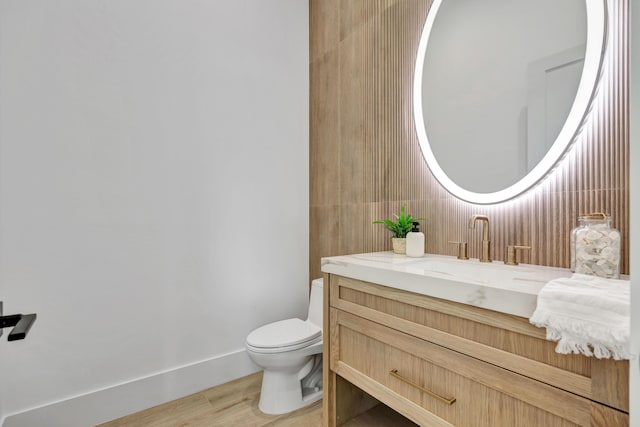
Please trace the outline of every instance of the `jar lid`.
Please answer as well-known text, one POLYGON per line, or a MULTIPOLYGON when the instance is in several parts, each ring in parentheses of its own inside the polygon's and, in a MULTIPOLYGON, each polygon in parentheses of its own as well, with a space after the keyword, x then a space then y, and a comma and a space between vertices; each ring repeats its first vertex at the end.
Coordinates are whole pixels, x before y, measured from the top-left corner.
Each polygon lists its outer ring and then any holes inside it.
POLYGON ((606 213, 598 212, 596 213, 583 213, 579 214, 580 219, 581 218, 598 219, 605 219, 610 218, 610 214, 606 213))

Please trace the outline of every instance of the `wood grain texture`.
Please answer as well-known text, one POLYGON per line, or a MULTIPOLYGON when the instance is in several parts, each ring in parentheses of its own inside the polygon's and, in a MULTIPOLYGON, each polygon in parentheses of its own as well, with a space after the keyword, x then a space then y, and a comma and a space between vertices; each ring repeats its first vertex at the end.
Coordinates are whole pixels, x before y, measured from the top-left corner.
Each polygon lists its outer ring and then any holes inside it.
POLYGON ((580 355, 563 355, 555 352, 555 342, 546 341, 544 332, 530 324, 526 319, 466 305, 443 300, 340 276, 331 275, 330 303, 334 307, 481 360, 616 408, 625 411, 629 410, 628 382, 629 374, 629 361, 600 360, 580 355))
POLYGON ((340 398, 336 406, 336 416, 337 424, 341 425, 367 412, 374 407, 379 405, 379 402, 361 389, 355 387, 350 383, 337 375, 337 382, 336 393, 340 398))
POLYGON ((591 408, 591 427, 612 427, 610 426, 628 427, 630 422, 629 416, 621 412, 602 405, 593 404, 591 408))
POLYGON ((396 427, 418 427, 418 425, 403 417, 385 405, 378 405, 373 408, 349 421, 349 422, 342 425, 348 425, 348 427, 387 427, 391 426, 396 427))
POLYGON ((617 361, 610 359, 593 359, 591 372, 592 382, 592 396, 594 400, 601 402, 616 402, 610 405, 627 412, 630 410, 629 387, 629 361, 617 361))
POLYGON ((478 258, 481 240, 480 231, 467 229, 467 220, 474 213, 487 214, 491 221, 493 256, 494 260, 504 260, 506 244, 519 244, 533 247, 522 256, 525 263, 569 268, 569 234, 581 212, 605 211, 613 214, 613 225, 623 234, 621 272, 628 273, 629 221, 628 0, 608 1, 610 31, 600 86, 580 136, 557 168, 536 187, 518 198, 502 204, 483 206, 466 203, 455 198, 439 185, 424 162, 417 140, 412 114, 412 79, 418 41, 430 6, 429 0, 310 0, 310 83, 311 97, 310 120, 310 218, 310 276, 320 277, 320 257, 391 249, 390 235, 382 227, 370 224, 373 220, 390 217, 406 202, 410 213, 428 218, 423 224, 427 253, 456 254, 448 240, 468 241, 470 257, 478 258))
MULTIPOLYGON (((336 371, 342 377, 369 393, 375 394, 378 399, 386 405, 390 407, 396 408, 409 419, 422 426, 437 427, 454 427, 452 424, 433 414, 424 410, 420 405, 412 401, 408 400, 402 395, 386 387, 381 387, 377 381, 345 363, 339 362, 336 366, 336 371)), ((388 427, 395 427, 395 424, 388 424, 388 427)), ((333 427, 336 424, 328 424, 333 427)))
MULTIPOLYGON (((331 357, 329 352, 330 348, 325 345, 323 349, 323 395, 322 404, 324 416, 323 421, 323 427, 328 427, 332 426, 337 418, 336 408, 337 384, 336 374, 331 369, 331 357)), ((330 296, 331 276, 328 274, 323 274, 323 342, 328 342, 330 338, 327 337, 330 330, 330 296)))
POLYGON ((335 305, 340 297, 347 294, 346 288, 358 292, 362 292, 372 295, 369 300, 375 300, 376 296, 446 314, 463 317, 470 320, 498 327, 536 338, 546 339, 546 335, 543 329, 535 327, 526 319, 516 316, 484 309, 465 304, 430 297, 416 298, 417 294, 359 280, 340 276, 332 276, 332 285, 340 286, 340 294, 335 295, 331 292, 331 303, 335 305))
POLYGON ((138 427, 143 426, 166 427, 184 426, 193 427, 234 426, 277 427, 290 427, 304 425, 321 427, 322 407, 320 402, 289 414, 281 415, 268 415, 260 412, 258 405, 262 376, 260 372, 198 393, 102 424, 99 427, 138 427))
MULTIPOLYGON (((275 415, 265 415, 258 410, 258 403, 262 377, 262 373, 256 373, 210 389, 102 424, 98 427, 141 427, 145 426, 162 427, 211 427, 215 426, 234 427, 322 427, 322 403, 318 402, 289 414, 275 415)), ((411 427, 416 425, 384 405, 374 406, 371 410, 363 411, 376 403, 372 398, 368 397, 366 408, 362 408, 359 415, 343 424, 343 427, 380 427, 384 426, 411 427)))
MULTIPOLYGON (((340 348, 340 360, 337 365, 338 373, 342 364, 347 365, 386 388, 391 390, 455 426, 474 426, 516 425, 516 418, 520 407, 532 406, 538 410, 529 409, 531 415, 525 420, 518 420, 522 426, 561 425, 589 425, 591 414, 591 401, 478 360, 349 314, 339 311, 336 327, 340 327, 340 340, 336 343, 340 348), (442 396, 451 396, 457 399, 453 405, 446 405, 416 388, 389 375, 391 369, 398 369, 404 377, 442 396)), ((393 407, 402 413, 406 406, 401 404, 393 407)), ((404 413, 411 419, 410 413, 404 413)))
MULTIPOLYGON (((447 333, 412 322, 382 314, 373 310, 369 310, 354 304, 346 304, 339 306, 349 312, 405 332, 409 334, 484 361, 495 364, 507 369, 588 398, 592 398, 592 390, 590 378, 540 362, 531 358, 522 356, 471 340, 447 333)), ((500 331, 496 330, 495 332, 500 336, 500 331)))

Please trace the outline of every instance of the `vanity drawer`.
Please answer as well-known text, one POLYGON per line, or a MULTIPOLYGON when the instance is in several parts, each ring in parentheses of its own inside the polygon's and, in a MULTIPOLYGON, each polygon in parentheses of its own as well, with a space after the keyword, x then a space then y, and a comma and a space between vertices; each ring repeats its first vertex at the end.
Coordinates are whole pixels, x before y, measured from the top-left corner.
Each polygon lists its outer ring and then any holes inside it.
POLYGON ((421 425, 436 426, 522 426, 617 426, 628 425, 628 415, 578 396, 404 333, 333 308, 329 311, 331 330, 329 363, 331 370, 379 400, 421 425), (606 420, 601 425, 598 420, 606 420))
POLYGON ((555 343, 545 339, 545 331, 529 324, 528 319, 413 293, 344 277, 331 275, 330 284, 330 305, 438 345, 584 397, 627 412, 629 408, 628 385, 629 366, 627 361, 600 360, 580 355, 562 355, 555 352, 555 343))

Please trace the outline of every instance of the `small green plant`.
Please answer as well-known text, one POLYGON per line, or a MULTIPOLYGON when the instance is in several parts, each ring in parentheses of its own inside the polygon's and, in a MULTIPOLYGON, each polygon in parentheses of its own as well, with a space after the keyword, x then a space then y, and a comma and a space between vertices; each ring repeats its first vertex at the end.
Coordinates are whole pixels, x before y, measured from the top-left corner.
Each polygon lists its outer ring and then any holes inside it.
POLYGON ((395 221, 387 219, 383 220, 377 220, 372 223, 377 224, 383 224, 387 230, 388 230, 392 233, 394 238, 405 238, 408 232, 410 232, 413 226, 413 222, 424 220, 426 218, 415 218, 409 214, 405 214, 406 204, 403 204, 399 215, 394 213, 395 221))

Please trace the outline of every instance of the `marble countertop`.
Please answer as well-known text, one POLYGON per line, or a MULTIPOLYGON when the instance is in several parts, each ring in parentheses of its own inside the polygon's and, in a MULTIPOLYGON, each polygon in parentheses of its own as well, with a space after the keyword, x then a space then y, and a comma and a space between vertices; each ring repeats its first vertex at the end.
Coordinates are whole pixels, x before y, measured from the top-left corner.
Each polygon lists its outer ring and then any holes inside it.
POLYGON ((428 254, 421 258, 413 258, 388 252, 378 252, 321 258, 321 270, 324 272, 374 283, 425 295, 528 318, 532 315, 536 307, 538 293, 547 282, 556 278, 572 276, 571 270, 566 269, 524 264, 509 266, 500 261, 489 263, 481 263, 476 259, 458 260, 454 257, 428 254))

